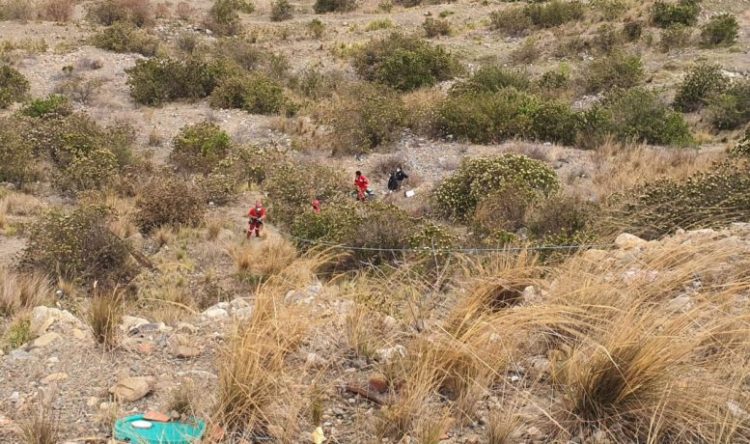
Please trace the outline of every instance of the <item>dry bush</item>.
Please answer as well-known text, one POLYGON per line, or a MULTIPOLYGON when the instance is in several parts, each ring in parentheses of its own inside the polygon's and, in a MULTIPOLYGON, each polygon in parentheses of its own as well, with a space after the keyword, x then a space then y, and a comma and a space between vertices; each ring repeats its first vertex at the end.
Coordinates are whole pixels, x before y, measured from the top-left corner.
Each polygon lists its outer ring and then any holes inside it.
POLYGON ((23 444, 56 444, 60 442, 60 427, 59 420, 43 400, 37 405, 31 406, 32 411, 27 413, 24 420, 20 423, 20 437, 23 444))
POLYGON ((47 277, 39 274, 19 274, 4 268, 0 268, 0 316, 10 316, 19 311, 33 308, 37 306, 44 305, 50 301, 52 294, 52 290, 49 281, 47 277))
POLYGON ((8 0, 0 4, 0 18, 7 20, 16 20, 25 22, 26 21, 35 19, 37 14, 34 2, 29 0, 8 0))
POLYGON ((122 313, 123 309, 122 304, 122 296, 117 290, 110 292, 99 292, 95 294, 91 300, 86 316, 86 320, 92 331, 95 340, 107 350, 111 350, 115 348, 117 344, 117 335, 118 327, 121 321, 122 313))
POLYGON ((33 216, 38 214, 47 207, 46 203, 33 195, 12 192, 3 196, 0 200, 0 214, 18 216, 33 216))
POLYGON ((138 27, 151 26, 154 22, 154 14, 150 0, 100 0, 97 2, 89 5, 87 9, 87 19, 106 26, 110 26, 117 22, 128 22, 138 27))
POLYGON ((192 6, 191 6, 189 2, 184 1, 180 1, 176 7, 175 14, 180 20, 188 22, 192 22, 196 14, 196 9, 192 6))
POLYGON ((163 226, 179 227, 184 226, 197 226, 203 221, 206 205, 206 201, 204 195, 196 185, 175 176, 166 175, 161 177, 155 177, 142 188, 136 200, 136 212, 134 216, 134 222, 145 234, 163 226))
POLYGON ((67 22, 72 19, 76 3, 76 0, 48 0, 41 5, 41 15, 43 19, 58 22, 67 22))
POLYGON ((297 255, 296 249, 291 243, 279 236, 274 236, 259 243, 255 242, 230 248, 229 253, 233 260, 238 271, 261 279, 265 279, 280 273, 285 269, 293 262, 297 255))

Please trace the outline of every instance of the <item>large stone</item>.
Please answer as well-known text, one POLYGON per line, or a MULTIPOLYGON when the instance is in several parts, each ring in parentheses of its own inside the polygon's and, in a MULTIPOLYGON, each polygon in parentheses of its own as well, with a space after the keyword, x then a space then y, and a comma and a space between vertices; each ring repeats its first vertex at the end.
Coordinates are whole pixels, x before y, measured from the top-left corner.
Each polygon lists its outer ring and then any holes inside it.
POLYGON ((43 385, 48 385, 52 383, 62 381, 68 379, 68 374, 66 373, 61 372, 59 373, 54 373, 47 376, 40 381, 43 385))
POLYGON ((225 319, 229 317, 227 310, 217 307, 213 307, 208 309, 201 314, 202 318, 206 320, 218 320, 225 319))
POLYGON ((113 395, 115 399, 121 402, 134 402, 146 396, 152 391, 155 381, 153 377, 128 377, 119 381, 108 390, 113 395))
POLYGON ((46 347, 50 345, 57 340, 61 338, 59 334, 52 332, 42 335, 33 341, 31 345, 32 348, 41 348, 46 347))
POLYGON ((627 233, 621 233, 615 240, 615 244, 618 248, 625 249, 631 249, 643 247, 648 243, 644 240, 634 235, 627 233))
POLYGON ((38 306, 33 309, 30 318, 30 331, 33 337, 41 336, 56 323, 71 327, 79 327, 83 324, 72 314, 65 310, 60 310, 56 308, 43 306, 38 306))
POLYGON ((148 320, 141 318, 129 316, 123 316, 121 322, 120 329, 125 332, 129 332, 134 329, 142 325, 149 324, 148 320))

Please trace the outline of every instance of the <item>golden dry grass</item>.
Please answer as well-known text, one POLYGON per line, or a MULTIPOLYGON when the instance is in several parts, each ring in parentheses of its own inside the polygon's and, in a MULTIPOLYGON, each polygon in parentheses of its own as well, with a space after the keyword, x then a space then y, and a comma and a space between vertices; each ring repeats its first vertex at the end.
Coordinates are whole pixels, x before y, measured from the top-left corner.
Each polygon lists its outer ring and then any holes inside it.
POLYGON ((30 309, 36 306, 48 304, 52 297, 52 290, 47 277, 39 274, 20 274, 5 268, 0 268, 0 315, 5 316, 9 316, 20 310, 30 309))

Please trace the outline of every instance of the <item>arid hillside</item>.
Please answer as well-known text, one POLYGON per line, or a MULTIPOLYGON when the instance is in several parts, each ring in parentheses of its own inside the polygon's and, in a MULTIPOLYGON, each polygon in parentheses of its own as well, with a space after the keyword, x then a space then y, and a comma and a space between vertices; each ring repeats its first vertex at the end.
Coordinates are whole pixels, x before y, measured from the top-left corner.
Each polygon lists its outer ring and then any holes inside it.
POLYGON ((749 328, 750 306, 750 4, 743 0, 480 0, 195 0, 0 0, 0 443, 113 443, 113 423, 127 415, 158 410, 176 421, 205 421, 204 443, 750 443, 749 328), (266 214, 259 236, 248 236, 248 219, 262 214, 266 214), (367 177, 355 185, 355 170, 367 177))

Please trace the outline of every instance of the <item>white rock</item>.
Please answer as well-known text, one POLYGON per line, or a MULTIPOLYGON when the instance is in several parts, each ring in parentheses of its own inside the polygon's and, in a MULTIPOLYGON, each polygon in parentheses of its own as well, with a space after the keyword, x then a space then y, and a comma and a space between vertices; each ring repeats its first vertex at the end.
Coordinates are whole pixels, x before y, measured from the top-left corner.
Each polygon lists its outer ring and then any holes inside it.
POLYGON ((201 316, 205 319, 215 320, 228 318, 229 315, 226 309, 216 307, 212 307, 203 312, 201 316))
POLYGON ((246 320, 251 318, 253 313, 253 308, 251 307, 242 307, 244 308, 240 308, 233 310, 232 315, 235 318, 241 320, 246 320))
POLYGON ((376 353, 378 360, 385 363, 389 363, 394 359, 398 357, 402 357, 406 356, 407 352, 406 348, 402 345, 399 344, 392 347, 380 349, 377 350, 376 353))
POLYGON ((748 412, 741 407, 738 403, 732 400, 728 400, 726 405, 728 410, 729 410, 730 414, 736 417, 746 418, 748 416, 748 412))
POLYGON ((46 347, 50 345, 57 340, 61 338, 59 334, 52 332, 43 335, 34 340, 31 345, 32 348, 41 348, 46 347))
POLYGON ((129 377, 121 380, 109 389, 109 391, 119 402, 132 402, 141 399, 152 391, 155 381, 153 377, 129 377))
POLYGON ((645 245, 648 242, 634 235, 627 233, 621 233, 615 240, 615 245, 619 248, 624 249, 628 249, 639 248, 645 245))
POLYGON ((123 316, 121 322, 120 328, 122 331, 127 332, 133 329, 149 323, 149 321, 145 319, 136 317, 128 316, 123 316))

